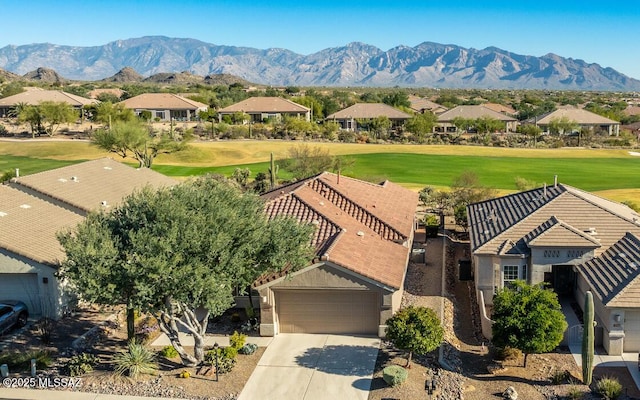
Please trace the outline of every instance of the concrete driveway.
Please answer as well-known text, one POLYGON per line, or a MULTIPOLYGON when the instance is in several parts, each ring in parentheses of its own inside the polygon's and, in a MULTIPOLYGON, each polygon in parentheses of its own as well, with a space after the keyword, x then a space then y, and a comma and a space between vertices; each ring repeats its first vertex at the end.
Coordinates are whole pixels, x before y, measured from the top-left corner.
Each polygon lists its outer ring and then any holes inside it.
POLYGON ((318 334, 279 334, 273 340, 264 353, 240 395, 238 400, 276 400, 289 399, 312 400, 328 399, 332 400, 341 399, 367 400, 380 343, 380 338, 318 334))

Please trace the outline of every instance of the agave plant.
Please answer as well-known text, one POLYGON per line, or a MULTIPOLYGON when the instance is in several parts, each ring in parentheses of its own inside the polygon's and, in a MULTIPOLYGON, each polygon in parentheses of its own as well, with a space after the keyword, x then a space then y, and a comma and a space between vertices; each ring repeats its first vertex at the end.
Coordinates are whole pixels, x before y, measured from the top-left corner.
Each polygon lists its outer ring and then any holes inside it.
POLYGON ((130 341, 127 350, 121 352, 115 356, 115 373, 119 375, 127 375, 135 379, 142 374, 153 374, 159 369, 155 359, 155 353, 140 343, 136 343, 135 341, 130 341))

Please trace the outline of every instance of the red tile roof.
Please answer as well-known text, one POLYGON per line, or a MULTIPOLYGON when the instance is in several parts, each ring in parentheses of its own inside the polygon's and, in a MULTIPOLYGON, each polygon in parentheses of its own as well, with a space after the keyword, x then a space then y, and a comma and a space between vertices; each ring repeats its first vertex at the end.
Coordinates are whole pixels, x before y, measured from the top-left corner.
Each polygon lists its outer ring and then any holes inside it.
MULTIPOLYGON (((312 242, 320 259, 332 262, 390 287, 400 288, 403 282, 411 246, 407 243, 412 239, 415 209, 418 201, 417 194, 388 181, 381 184, 374 184, 326 172, 293 184, 279 188, 262 196, 266 200, 265 211, 270 218, 280 215, 292 215, 300 221, 317 226, 312 242)), ((276 276, 261 279, 260 284, 264 284, 276 276)))

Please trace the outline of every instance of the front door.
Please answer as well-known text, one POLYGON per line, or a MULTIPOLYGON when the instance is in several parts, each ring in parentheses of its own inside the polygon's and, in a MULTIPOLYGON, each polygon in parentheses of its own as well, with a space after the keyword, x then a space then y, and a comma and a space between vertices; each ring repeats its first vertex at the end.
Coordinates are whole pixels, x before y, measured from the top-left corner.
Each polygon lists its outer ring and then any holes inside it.
POLYGON ((552 265, 553 283, 553 288, 555 292, 559 295, 571 295, 573 291, 575 278, 575 274, 573 270, 573 266, 569 265, 552 265))

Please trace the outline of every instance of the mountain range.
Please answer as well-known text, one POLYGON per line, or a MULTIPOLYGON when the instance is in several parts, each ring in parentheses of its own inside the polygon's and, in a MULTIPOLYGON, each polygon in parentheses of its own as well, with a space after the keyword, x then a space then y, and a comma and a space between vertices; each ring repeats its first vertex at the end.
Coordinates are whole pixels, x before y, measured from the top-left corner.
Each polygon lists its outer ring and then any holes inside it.
POLYGON ((282 86, 325 86, 344 87, 349 86, 514 89, 587 90, 628 91, 640 91, 640 80, 631 78, 613 69, 580 60, 549 54, 539 57, 517 54, 494 47, 490 47, 480 50, 452 45, 424 42, 414 47, 398 46, 386 51, 367 44, 356 42, 340 47, 330 48, 308 55, 303 55, 281 48, 260 49, 210 44, 194 39, 170 38, 162 36, 149 36, 115 41, 101 46, 83 47, 49 44, 11 45, 0 48, 0 68, 22 76, 42 67, 53 69, 66 79, 90 81, 107 80, 127 66, 143 76, 165 73, 182 72, 203 76, 223 74, 231 75, 259 84, 282 86))

